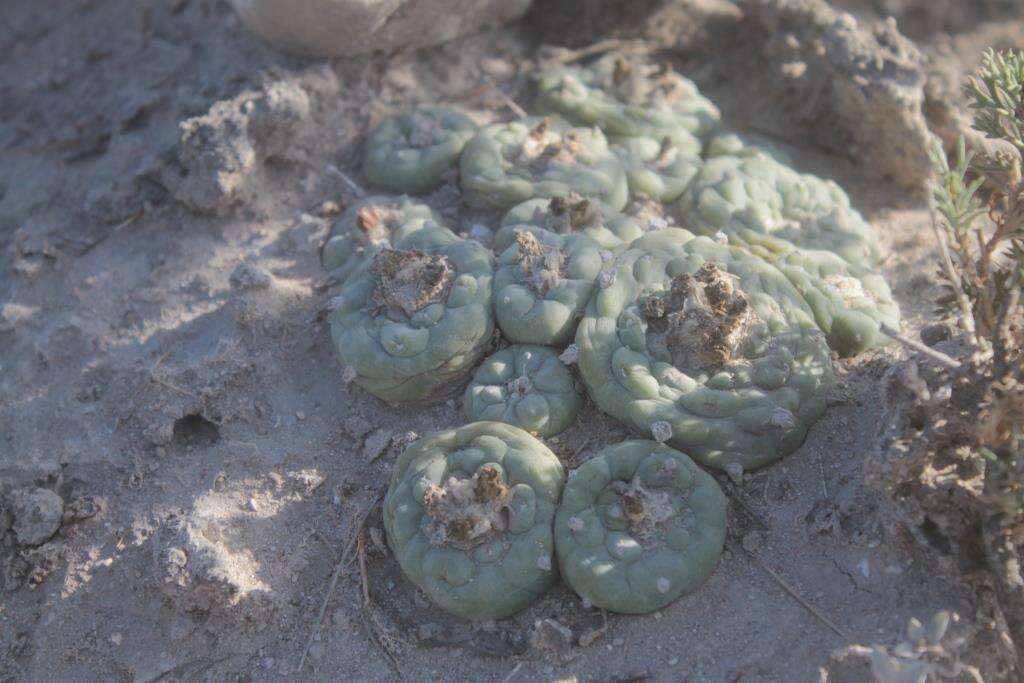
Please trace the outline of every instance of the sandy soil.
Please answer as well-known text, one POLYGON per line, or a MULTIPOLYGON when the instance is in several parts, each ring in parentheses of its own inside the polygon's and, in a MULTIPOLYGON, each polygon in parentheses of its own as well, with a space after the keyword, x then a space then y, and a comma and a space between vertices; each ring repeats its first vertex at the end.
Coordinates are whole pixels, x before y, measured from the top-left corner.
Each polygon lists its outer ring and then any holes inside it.
MULTIPOLYGON (((728 550, 710 581, 698 592, 651 616, 603 616, 561 586, 510 621, 469 625, 427 604, 377 543, 382 531, 377 510, 366 517, 365 569, 370 603, 365 605, 358 562, 347 544, 387 483, 390 465, 408 432, 425 433, 462 422, 458 401, 427 409, 393 409, 341 381, 322 316, 330 294, 317 255, 333 214, 353 195, 342 174, 359 181, 359 139, 379 116, 417 102, 456 102, 484 121, 508 115, 500 97, 480 86, 497 81, 515 99, 528 100, 519 69, 535 52, 534 32, 523 22, 416 54, 314 63, 276 55, 246 33, 223 3, 207 1, 68 0, 49 8, 27 0, 10 0, 0 19, 0 479, 7 489, 36 485, 57 491, 68 505, 83 498, 98 503, 99 513, 79 521, 68 515, 54 539, 35 549, 0 548, 0 680, 352 680, 811 681, 845 643, 892 643, 908 619, 948 608, 962 615, 957 629, 974 640, 973 657, 994 678, 992 620, 963 576, 946 575, 879 515, 876 495, 862 485, 861 468, 880 424, 879 380, 899 350, 878 351, 840 365, 843 380, 826 415, 796 454, 734 486, 728 550), (214 192, 205 184, 203 160, 182 164, 183 135, 235 116, 262 121, 246 172, 217 176, 225 185, 214 192), (529 642, 537 619, 554 618, 594 642, 549 654, 529 642), (340 559, 339 577, 319 627, 320 613, 340 559)), ((798 167, 837 179, 876 226, 888 257, 884 265, 912 331, 931 315, 936 270, 923 200, 894 190, 866 169, 811 148, 792 148, 798 167)), ((951 26, 924 12, 905 11, 906 31, 955 77, 972 70, 983 46, 1024 46, 1020 18, 994 8, 951 26)), ((575 426, 549 443, 571 465, 626 432, 590 406, 575 426)), ((690 53, 681 64, 726 111, 743 101, 742 83, 716 81, 714 60, 690 53)), ((494 217, 460 213, 450 186, 427 198, 461 229, 494 217)), ((887 9, 884 2, 845 2, 865 18, 887 9)))

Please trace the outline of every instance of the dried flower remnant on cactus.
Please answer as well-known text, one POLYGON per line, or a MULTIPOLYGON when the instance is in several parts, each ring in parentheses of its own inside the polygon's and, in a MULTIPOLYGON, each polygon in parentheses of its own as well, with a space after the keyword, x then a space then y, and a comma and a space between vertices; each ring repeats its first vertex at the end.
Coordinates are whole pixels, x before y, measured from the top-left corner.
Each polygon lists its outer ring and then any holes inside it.
POLYGON ((502 220, 501 226, 494 239, 494 248, 500 253, 512 243, 516 232, 542 230, 560 235, 583 235, 601 247, 608 249, 617 248, 640 236, 642 232, 636 222, 630 218, 614 211, 597 199, 586 197, 575 191, 549 199, 532 199, 513 207, 502 220))
POLYGON ((733 277, 712 263, 706 263, 694 274, 681 274, 674 277, 665 296, 649 295, 642 303, 644 312, 656 334, 648 334, 648 344, 666 347, 676 367, 703 369, 720 366, 731 361, 754 315, 744 294, 735 287, 733 277))
POLYGON ((521 231, 516 234, 516 244, 519 254, 519 263, 528 284, 538 296, 544 296, 558 280, 565 276, 565 256, 559 248, 549 245, 544 245, 539 242, 534 234, 526 231, 521 231))
POLYGON ((431 483, 424 492, 423 506, 431 521, 427 533, 434 546, 451 545, 462 550, 472 548, 506 529, 505 515, 510 495, 509 487, 504 483, 501 471, 491 465, 480 468, 471 478, 451 478, 442 486, 431 483))
POLYGON ((378 282, 373 297, 381 305, 401 310, 407 317, 431 304, 444 302, 452 285, 453 271, 448 259, 442 255, 431 255, 418 250, 405 251, 386 249, 375 257, 373 270, 378 282))

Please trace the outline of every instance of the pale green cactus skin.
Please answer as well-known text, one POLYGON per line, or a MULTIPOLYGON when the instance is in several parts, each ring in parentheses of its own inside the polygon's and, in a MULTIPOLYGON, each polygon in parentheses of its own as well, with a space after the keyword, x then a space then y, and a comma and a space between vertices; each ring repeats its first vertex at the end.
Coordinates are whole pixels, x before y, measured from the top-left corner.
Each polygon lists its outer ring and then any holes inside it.
POLYGON ((604 265, 614 256, 581 234, 558 235, 541 229, 528 231, 540 245, 557 251, 564 260, 564 274, 541 289, 537 289, 532 283, 536 276, 524 269, 522 252, 515 242, 502 252, 497 261, 494 282, 494 304, 496 320, 505 337, 514 342, 521 343, 563 346, 570 342, 604 265))
POLYGON ((582 397, 570 369, 559 359, 557 351, 548 347, 516 344, 506 348, 485 359, 477 370, 464 395, 464 413, 471 422, 486 420, 508 423, 542 437, 549 437, 564 431, 575 419, 582 405, 582 397))
POLYGON ((610 135, 632 137, 647 137, 659 140, 668 137, 678 141, 686 141, 695 136, 706 138, 719 129, 720 111, 702 95, 692 81, 672 71, 659 76, 652 73, 658 69, 637 59, 623 58, 638 79, 618 79, 616 75, 618 56, 609 54, 586 67, 562 67, 543 74, 538 81, 538 93, 535 105, 540 111, 558 114, 578 125, 596 125, 610 135), (664 89, 643 87, 654 83, 671 88, 672 95, 666 97, 664 89))
POLYGON ((709 158, 728 156, 737 157, 749 157, 768 156, 785 165, 791 165, 793 161, 791 155, 767 138, 756 134, 722 133, 709 140, 704 150, 704 157, 709 158))
POLYGON ((446 229, 426 228, 417 231, 392 244, 396 250, 419 250, 447 258, 453 270, 453 283, 445 301, 430 304, 409 316, 402 311, 382 306, 374 298, 377 281, 372 269, 373 259, 368 257, 346 281, 336 301, 337 307, 329 317, 333 343, 342 364, 354 370, 356 382, 372 394, 392 404, 411 403, 429 404, 439 402, 458 392, 489 344, 493 333, 493 318, 491 304, 493 269, 490 251, 475 241, 461 239, 446 229))
POLYGON ((797 250, 769 259, 787 276, 812 309, 816 323, 826 334, 830 347, 841 356, 853 356, 871 348, 891 343, 891 339, 880 331, 882 323, 898 330, 900 325, 900 310, 885 279, 877 273, 850 265, 834 253, 817 250, 797 250))
POLYGON ((628 187, 622 162, 610 150, 604 134, 595 128, 574 128, 559 117, 528 117, 522 120, 486 126, 467 143, 460 160, 461 179, 465 202, 473 206, 505 209, 532 198, 566 196, 574 192, 599 200, 617 211, 624 206, 628 197, 628 187), (575 152, 569 158, 558 155, 551 158, 538 158, 537 154, 548 146, 548 142, 571 141, 575 152), (548 133, 538 145, 530 141, 538 139, 531 134, 546 119, 548 133), (523 149, 528 149, 527 157, 521 154, 523 149))
POLYGON ((721 230, 739 244, 753 249, 763 244, 770 244, 774 251, 791 251, 795 249, 812 249, 834 252, 856 267, 873 267, 880 259, 878 241, 871 227, 850 204, 845 192, 834 182, 799 173, 763 153, 742 157, 717 157, 707 160, 676 204, 687 226, 702 234, 712 234, 721 230))
POLYGON ((500 254, 514 242, 516 231, 524 229, 534 232, 538 229, 559 234, 579 233, 584 235, 602 248, 613 250, 631 242, 645 233, 635 220, 596 202, 595 209, 600 212, 601 220, 594 224, 579 228, 572 226, 566 217, 555 212, 550 199, 537 198, 526 201, 510 209, 503 219, 500 227, 495 235, 493 245, 496 252, 500 254))
POLYGON ((525 608, 552 586, 557 577, 552 527, 555 511, 564 482, 564 471, 558 458, 539 440, 519 428, 499 422, 478 422, 424 437, 408 448, 397 460, 383 507, 384 525, 390 547, 407 577, 427 594, 430 599, 446 611, 467 619, 503 619, 525 608), (498 466, 512 495, 508 509, 508 528, 471 549, 433 544, 426 528, 431 520, 422 503, 426 485, 444 485, 450 477, 469 477, 486 465, 498 466))
POLYGON ((676 204, 686 225, 700 234, 711 235, 721 230, 734 241, 758 253, 759 244, 771 242, 774 251, 788 251, 798 248, 832 251, 854 266, 871 268, 879 261, 879 247, 871 227, 850 204, 847 196, 836 183, 807 174, 800 174, 766 154, 754 154, 747 156, 721 156, 708 159, 676 204))
POLYGON ((684 192, 703 164, 699 154, 700 146, 698 142, 695 151, 692 146, 680 145, 669 140, 661 141, 650 138, 637 137, 620 139, 614 149, 619 152, 625 166, 630 192, 635 196, 644 196, 664 202, 674 201, 684 192))
POLYGON ((321 249, 321 260, 324 268, 341 283, 364 261, 366 256, 376 253, 375 249, 401 240, 408 235, 426 227, 441 230, 441 218, 429 207, 406 196, 370 196, 354 202, 339 216, 332 227, 330 236, 321 249), (369 210, 380 217, 379 225, 369 230, 361 228, 360 214, 369 210))
POLYGON ((478 126, 466 115, 455 110, 439 107, 425 107, 384 119, 367 137, 364 155, 364 172, 371 185, 390 191, 417 195, 431 192, 443 183, 445 173, 454 167, 466 143, 478 131, 478 126))
POLYGON ((699 588, 713 572, 724 547, 727 516, 725 497, 715 480, 683 453, 653 441, 633 440, 607 447, 570 474, 555 521, 556 550, 562 575, 574 591, 597 607, 620 613, 635 614, 650 613, 699 588), (637 539, 623 510, 621 489, 635 481, 660 497, 671 516, 652 528, 647 535, 637 539))
POLYGON ((743 249, 726 246, 680 229, 670 228, 645 235, 616 257, 615 279, 610 286, 596 290, 575 336, 579 351, 578 369, 596 406, 643 435, 656 438, 659 425, 671 427, 667 442, 707 466, 722 469, 733 462, 748 470, 771 463, 794 450, 803 442, 808 428, 825 412, 824 392, 834 382, 829 351, 824 337, 814 324, 810 307, 781 271, 743 249), (694 272, 707 261, 734 275, 757 318, 731 363, 706 370, 679 368, 655 357, 647 346, 648 324, 640 308, 642 295, 665 290, 675 275, 694 272))

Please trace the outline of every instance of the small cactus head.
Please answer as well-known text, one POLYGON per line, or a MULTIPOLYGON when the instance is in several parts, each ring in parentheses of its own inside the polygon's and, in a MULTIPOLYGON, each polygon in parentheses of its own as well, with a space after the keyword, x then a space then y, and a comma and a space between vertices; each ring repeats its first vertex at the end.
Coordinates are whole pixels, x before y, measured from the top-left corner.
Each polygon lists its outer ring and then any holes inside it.
POLYGON ((446 256, 428 254, 418 250, 405 250, 385 249, 376 255, 372 266, 377 285, 373 296, 377 304, 402 311, 407 317, 431 304, 445 301, 450 290, 454 276, 454 271, 446 256))

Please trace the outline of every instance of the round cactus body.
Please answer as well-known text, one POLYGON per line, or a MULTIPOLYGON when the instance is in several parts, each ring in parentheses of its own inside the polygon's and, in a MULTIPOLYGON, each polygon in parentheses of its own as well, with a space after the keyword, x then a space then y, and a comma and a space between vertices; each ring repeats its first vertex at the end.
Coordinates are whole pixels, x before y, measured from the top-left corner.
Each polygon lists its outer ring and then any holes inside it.
POLYGON ((599 247, 582 234, 559 235, 540 229, 517 231, 515 242, 502 252, 497 263, 494 282, 495 317, 504 335, 513 342, 562 346, 570 342, 592 292, 606 266, 613 257, 612 253, 599 247))
POLYGON ((559 114, 577 125, 596 125, 610 135, 633 137, 641 136, 661 140, 667 137, 684 142, 695 136, 705 138, 718 129, 720 117, 718 109, 701 94, 693 82, 670 69, 650 64, 639 58, 611 54, 586 67, 562 67, 542 75, 538 83, 537 107, 543 111, 559 114))
POLYGON ((533 231, 540 229, 561 235, 582 234, 604 249, 615 249, 641 236, 643 231, 635 220, 610 209, 598 201, 586 198, 574 193, 568 196, 549 199, 531 199, 510 209, 501 222, 501 226, 494 238, 494 248, 499 254, 515 242, 515 234, 521 230, 533 231))
POLYGON ((443 609, 466 619, 495 619, 507 617, 528 606, 556 581, 557 570, 554 562, 553 521, 565 475, 560 461, 543 443, 517 427, 497 422, 477 422, 424 437, 409 447, 397 460, 383 508, 384 524, 388 542, 405 575, 443 609))
POLYGON ((576 192, 583 196, 599 200, 616 210, 621 209, 628 197, 628 188, 622 163, 610 150, 606 139, 599 129, 587 128, 574 128, 558 117, 530 118, 487 126, 467 143, 460 160, 461 180, 465 199, 470 205, 503 209, 536 197, 561 197, 576 192))
POLYGON ((579 371, 597 407, 640 433, 671 444, 707 466, 722 468, 734 463, 748 470, 768 464, 799 447, 809 427, 825 410, 824 392, 833 380, 829 350, 822 334, 814 325, 811 308, 781 271, 743 249, 726 245, 671 227, 645 235, 616 257, 613 281, 593 294, 576 334, 579 371))
POLYGON ((786 275, 812 309, 815 321, 826 335, 831 348, 841 356, 852 356, 874 347, 891 343, 891 339, 880 331, 883 323, 898 330, 900 323, 900 310, 885 279, 878 273, 851 265, 833 253, 819 250, 796 250, 769 259, 786 275))
POLYGON ((454 167, 465 145, 479 127, 465 114, 451 109, 435 107, 417 109, 385 119, 368 135, 364 156, 364 172, 371 185, 395 192, 422 194, 432 191, 442 184, 445 173, 454 167))
POLYGON ((570 370, 559 358, 557 351, 548 347, 516 344, 501 350, 484 360, 475 373, 464 395, 464 411, 469 421, 491 420, 510 424, 542 437, 552 436, 566 429, 576 417, 582 404, 582 397, 570 370))
POLYGON ((344 284, 330 319, 334 347, 350 378, 378 397, 391 403, 435 403, 457 393, 490 342, 493 330, 491 303, 493 269, 491 253, 475 241, 464 240, 443 229, 430 228, 417 231, 366 259, 344 284))
POLYGON ((332 227, 330 235, 321 250, 321 260, 324 268, 340 281, 344 281, 363 262, 365 257, 374 255, 377 249, 385 247, 425 227, 448 232, 440 226, 440 217, 429 207, 406 196, 371 196, 354 202, 338 218, 332 227))
POLYGON ((556 550, 562 575, 575 592, 596 606, 619 613, 638 614, 654 611, 697 589, 711 575, 723 550, 726 531, 726 500, 715 480, 683 453, 653 441, 633 440, 610 446, 570 473, 555 520, 556 550))
POLYGON ((635 196, 643 196, 663 202, 673 201, 681 195, 702 166, 703 162, 699 155, 700 145, 690 146, 679 144, 667 137, 660 141, 649 138, 638 137, 634 138, 621 138, 616 147, 624 161, 630 192, 635 196))
POLYGON ((758 248, 768 243, 774 251, 790 251, 797 248, 832 251, 854 266, 869 268, 876 264, 879 257, 878 244, 871 227, 849 203, 848 197, 835 183, 807 174, 800 174, 766 154, 754 154, 746 156, 717 156, 706 161, 679 200, 678 208, 687 225, 700 234, 710 235, 722 231, 736 242, 763 256, 758 248))

